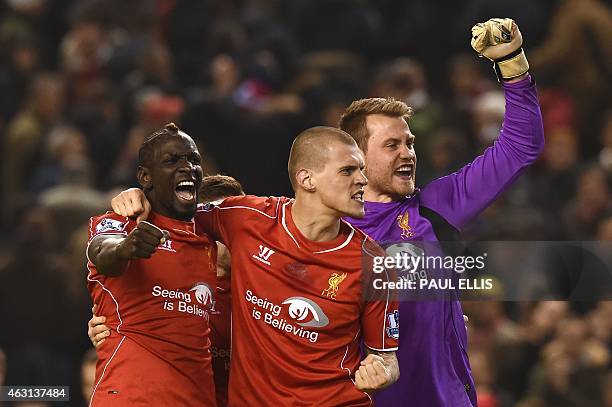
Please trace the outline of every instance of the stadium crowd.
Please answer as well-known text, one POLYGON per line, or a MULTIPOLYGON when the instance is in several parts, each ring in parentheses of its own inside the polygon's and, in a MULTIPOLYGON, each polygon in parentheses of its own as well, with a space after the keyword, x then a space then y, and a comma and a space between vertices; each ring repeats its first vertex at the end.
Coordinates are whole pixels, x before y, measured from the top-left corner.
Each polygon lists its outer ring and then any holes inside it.
MULTIPOLYGON (((467 231, 465 240, 612 240, 612 30, 612 7, 608 0, 467 1, 441 6, 428 1, 304 0, 129 0, 5 0, 0 3, 0 155, 0 228, 6 238, 0 242, 0 385, 72 385, 72 406, 85 404, 92 357, 85 327, 90 315, 90 300, 85 283, 85 249, 88 217, 106 210, 116 191, 135 184, 136 153, 144 137, 170 121, 178 123, 195 139, 204 155, 205 173, 227 173, 240 181, 248 194, 291 195, 285 160, 295 133, 314 125, 336 126, 341 113, 353 99, 372 96, 394 96, 416 109, 409 126, 417 137, 418 185, 458 169, 496 140, 504 113, 504 96, 488 63, 480 62, 469 47, 468 32, 473 23, 495 16, 510 16, 520 23, 532 72, 538 83, 546 135, 544 156, 467 231)), ((612 406, 612 301, 571 302, 539 302, 467 302, 469 351, 481 407, 612 406)))

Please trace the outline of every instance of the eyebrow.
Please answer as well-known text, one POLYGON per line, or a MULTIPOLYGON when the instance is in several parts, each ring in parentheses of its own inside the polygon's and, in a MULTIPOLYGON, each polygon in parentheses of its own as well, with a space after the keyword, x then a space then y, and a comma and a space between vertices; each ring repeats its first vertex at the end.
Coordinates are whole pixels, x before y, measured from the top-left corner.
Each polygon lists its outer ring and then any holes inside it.
POLYGON ((189 155, 199 155, 198 151, 189 151, 184 153, 174 152, 165 151, 161 153, 163 154, 170 155, 186 156, 189 155))
MULTIPOLYGON (((398 137, 389 137, 385 139, 384 138, 383 144, 385 144, 389 142, 395 142, 400 143, 401 141, 402 140, 398 137)), ((408 141, 413 142, 415 138, 415 136, 414 135, 410 135, 409 137, 408 135, 408 141)))
POLYGON ((358 163, 360 164, 349 164, 341 166, 339 170, 340 171, 348 169, 354 170, 355 169, 361 169, 365 168, 365 163, 363 162, 358 163))
POLYGON ((189 158, 196 157, 201 158, 201 156, 197 151, 194 151, 186 153, 183 154, 171 152, 162 152, 162 157, 167 158, 165 157, 175 158, 179 158, 184 157, 189 158))

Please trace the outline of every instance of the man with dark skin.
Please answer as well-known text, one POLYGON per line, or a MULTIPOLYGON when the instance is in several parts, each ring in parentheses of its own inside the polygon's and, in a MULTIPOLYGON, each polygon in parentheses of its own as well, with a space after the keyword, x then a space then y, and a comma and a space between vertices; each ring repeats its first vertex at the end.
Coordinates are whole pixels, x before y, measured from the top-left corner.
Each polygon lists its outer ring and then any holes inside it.
MULTIPOLYGON (((217 241, 217 281, 215 305, 210 314, 210 326, 211 354, 213 361, 213 370, 216 388, 217 406, 227 406, 227 390, 229 375, 229 369, 231 342, 231 304, 230 273, 231 261, 230 254, 226 246, 217 241)), ((202 178, 198 202, 205 203, 220 201, 231 196, 244 196, 245 194, 240 183, 234 178, 224 175, 213 175, 202 178)), ((94 317, 90 320, 88 333, 96 348, 103 344, 110 332, 104 323, 106 318, 102 316, 94 317)), ((97 308, 94 304, 92 311, 95 315, 97 308)))
MULTIPOLYGON (((363 216, 363 186, 368 183, 363 174, 363 157, 354 140, 343 131, 328 127, 313 127, 299 134, 294 141, 289 155, 288 170, 296 200, 280 197, 230 197, 217 205, 209 204, 197 210, 196 221, 202 229, 229 248, 232 261, 232 325, 233 337, 228 406, 285 404, 295 404, 296 400, 305 405, 371 405, 371 394, 397 381, 399 374, 395 355, 397 335, 385 325, 396 308, 394 297, 384 290, 374 294, 370 301, 362 287, 369 286, 372 278, 371 257, 385 253, 366 236, 341 220, 343 216, 363 216), (367 348, 367 356, 361 360, 360 346, 361 338, 367 348), (341 301, 334 294, 342 287, 341 301), (266 374, 251 374, 255 370, 266 374), (292 361, 290 366, 282 361, 292 361)), ((150 207, 142 190, 131 189, 114 198, 112 209, 127 216, 146 217, 150 207)))
POLYGON ((90 405, 215 405, 215 394, 212 376, 208 320, 216 284, 216 244, 205 235, 195 233, 194 217, 202 178, 201 157, 193 140, 172 123, 147 138, 140 147, 137 178, 152 207, 152 214, 147 221, 137 222, 110 212, 91 219, 88 252, 89 265, 88 288, 99 312, 106 316, 106 323, 116 334, 105 338, 105 346, 97 348, 99 359, 96 368, 96 378, 90 405))

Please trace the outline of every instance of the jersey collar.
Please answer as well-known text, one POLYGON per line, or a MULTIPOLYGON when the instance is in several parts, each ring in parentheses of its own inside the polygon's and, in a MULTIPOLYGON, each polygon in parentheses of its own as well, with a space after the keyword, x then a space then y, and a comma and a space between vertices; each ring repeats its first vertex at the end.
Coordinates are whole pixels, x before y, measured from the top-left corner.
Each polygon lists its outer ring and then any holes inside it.
POLYGON ((295 224, 291 215, 291 209, 294 201, 292 200, 283 204, 281 210, 281 222, 284 229, 297 247, 303 249, 307 250, 315 254, 322 254, 337 251, 343 248, 349 244, 355 232, 354 228, 349 224, 341 220, 340 232, 336 238, 330 241, 322 242, 313 241, 305 237, 299 230, 295 224))

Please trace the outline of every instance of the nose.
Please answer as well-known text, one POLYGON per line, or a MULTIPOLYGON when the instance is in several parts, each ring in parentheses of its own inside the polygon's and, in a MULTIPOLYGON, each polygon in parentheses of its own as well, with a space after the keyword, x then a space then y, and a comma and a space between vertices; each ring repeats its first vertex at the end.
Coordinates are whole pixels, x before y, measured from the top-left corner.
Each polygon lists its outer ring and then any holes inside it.
POLYGON ((413 149, 404 144, 403 143, 400 149, 400 158, 404 158, 409 159, 414 157, 414 149, 413 149))
POLYGON ((183 172, 192 172, 194 169, 194 164, 186 157, 182 157, 179 166, 178 171, 183 172))
POLYGON ((358 175, 356 181, 355 181, 357 185, 364 186, 368 184, 368 180, 363 171, 361 169, 358 173, 358 175))

